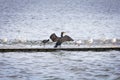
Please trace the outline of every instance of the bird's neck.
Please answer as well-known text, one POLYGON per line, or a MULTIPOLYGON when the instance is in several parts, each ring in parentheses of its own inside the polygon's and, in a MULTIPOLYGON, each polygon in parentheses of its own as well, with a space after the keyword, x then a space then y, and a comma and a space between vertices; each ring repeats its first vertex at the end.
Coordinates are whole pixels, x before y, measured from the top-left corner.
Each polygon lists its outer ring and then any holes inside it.
POLYGON ((61 33, 61 37, 63 37, 63 33, 61 33))

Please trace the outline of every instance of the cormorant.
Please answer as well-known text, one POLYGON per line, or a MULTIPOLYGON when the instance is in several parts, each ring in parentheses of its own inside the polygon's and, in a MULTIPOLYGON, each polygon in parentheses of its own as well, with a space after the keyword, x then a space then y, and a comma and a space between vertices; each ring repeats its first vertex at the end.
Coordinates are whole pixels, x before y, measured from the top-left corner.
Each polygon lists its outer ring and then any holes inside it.
POLYGON ((45 45, 49 40, 48 38, 47 40, 43 40, 42 42, 44 45, 45 47, 45 45))
MULTIPOLYGON (((71 37, 67 35, 63 36, 63 33, 65 33, 65 32, 61 32, 63 42, 64 41, 74 41, 71 37)), ((54 33, 50 35, 50 38, 53 42, 57 42, 59 38, 62 38, 55 35, 57 34, 54 33)))
POLYGON ((70 37, 66 35, 64 36, 62 35, 66 32, 61 32, 61 37, 58 37, 57 41, 54 47, 56 48, 56 47, 61 45, 62 43, 63 42, 68 41, 72 41, 74 40, 70 37))

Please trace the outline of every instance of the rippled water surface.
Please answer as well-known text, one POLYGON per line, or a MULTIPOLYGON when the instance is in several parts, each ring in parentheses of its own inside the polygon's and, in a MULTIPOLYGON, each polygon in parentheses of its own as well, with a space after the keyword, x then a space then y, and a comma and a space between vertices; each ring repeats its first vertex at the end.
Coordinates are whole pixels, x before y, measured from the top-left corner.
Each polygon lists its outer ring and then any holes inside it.
POLYGON ((108 0, 61 0, 14 0, 0 0, 0 39, 6 38, 11 39, 19 39, 36 40, 40 40, 49 38, 50 34, 55 33, 58 35, 56 36, 60 36, 60 32, 63 31, 67 32, 66 34, 71 36, 74 39, 81 39, 96 38, 94 39, 101 38, 120 38, 120 12, 120 0, 114 0, 116 1, 108 0))
POLYGON ((59 51, 55 52, 33 52, 29 53, 25 52, 18 52, 0 53, 0 80, 120 80, 120 53, 119 51, 101 52, 74 52, 59 51))

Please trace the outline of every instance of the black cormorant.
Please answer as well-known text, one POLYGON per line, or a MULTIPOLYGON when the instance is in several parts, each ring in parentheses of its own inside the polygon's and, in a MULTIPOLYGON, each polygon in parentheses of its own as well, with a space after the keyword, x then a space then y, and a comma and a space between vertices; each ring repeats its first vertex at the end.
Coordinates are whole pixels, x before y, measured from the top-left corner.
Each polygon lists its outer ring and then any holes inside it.
POLYGON ((59 37, 54 47, 56 48, 56 47, 61 45, 62 43, 63 42, 68 41, 72 41, 74 40, 70 37, 66 35, 64 36, 62 35, 66 32, 61 32, 61 37, 59 37))
POLYGON ((53 42, 57 42, 59 38, 63 37, 62 38, 62 40, 65 41, 74 41, 71 37, 67 35, 63 36, 63 33, 65 33, 65 32, 61 32, 62 37, 61 35, 61 37, 56 36, 56 34, 54 33, 50 35, 50 38, 53 42))

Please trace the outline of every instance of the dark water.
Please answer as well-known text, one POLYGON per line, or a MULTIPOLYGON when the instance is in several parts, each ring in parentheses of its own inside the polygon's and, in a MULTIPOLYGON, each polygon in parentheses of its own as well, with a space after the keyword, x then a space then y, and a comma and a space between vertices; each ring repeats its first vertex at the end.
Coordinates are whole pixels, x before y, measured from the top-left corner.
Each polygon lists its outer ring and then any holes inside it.
POLYGON ((33 52, 29 53, 19 52, 0 53, 0 80, 120 80, 120 53, 119 51, 101 52, 73 52, 59 51, 57 52, 33 52))

